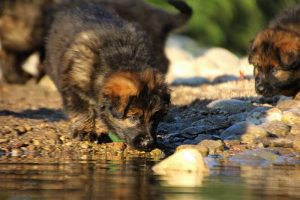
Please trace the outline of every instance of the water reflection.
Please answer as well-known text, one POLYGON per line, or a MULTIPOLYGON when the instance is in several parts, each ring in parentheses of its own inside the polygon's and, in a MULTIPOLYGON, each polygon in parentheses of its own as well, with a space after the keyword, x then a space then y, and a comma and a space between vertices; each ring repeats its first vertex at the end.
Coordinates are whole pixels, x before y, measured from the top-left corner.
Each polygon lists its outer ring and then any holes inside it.
MULTIPOLYGON (((145 159, 115 160, 66 160, 62 159, 58 160, 44 159, 17 160, 4 158, 6 159, 0 159, 0 199, 28 200, 33 199, 120 199, 136 200, 151 199, 181 200, 216 199, 285 199, 300 198, 300 168, 291 166, 266 168, 250 167, 215 167, 210 170, 210 175, 204 177, 201 186, 195 187, 177 187, 174 185, 166 185, 166 177, 153 175, 151 168, 156 162, 145 159)), ((181 179, 178 175, 177 179, 181 179)))

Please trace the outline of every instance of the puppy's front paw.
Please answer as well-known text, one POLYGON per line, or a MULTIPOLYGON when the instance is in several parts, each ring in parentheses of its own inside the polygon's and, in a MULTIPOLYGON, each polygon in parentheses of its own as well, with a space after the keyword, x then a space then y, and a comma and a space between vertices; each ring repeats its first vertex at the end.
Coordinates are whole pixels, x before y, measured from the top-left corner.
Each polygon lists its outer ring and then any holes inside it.
POLYGON ((72 137, 75 138, 76 138, 81 141, 91 141, 89 142, 95 141, 97 140, 97 136, 96 132, 93 131, 89 132, 82 130, 73 130, 72 133, 72 137))

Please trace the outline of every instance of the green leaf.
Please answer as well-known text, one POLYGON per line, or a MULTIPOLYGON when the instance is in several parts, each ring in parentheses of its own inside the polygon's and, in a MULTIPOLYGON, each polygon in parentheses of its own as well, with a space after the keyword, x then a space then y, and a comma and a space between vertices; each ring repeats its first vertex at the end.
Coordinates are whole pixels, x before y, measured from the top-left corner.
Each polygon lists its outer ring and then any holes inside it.
POLYGON ((124 142, 124 140, 120 139, 116 134, 110 131, 108 133, 109 138, 114 142, 124 142))

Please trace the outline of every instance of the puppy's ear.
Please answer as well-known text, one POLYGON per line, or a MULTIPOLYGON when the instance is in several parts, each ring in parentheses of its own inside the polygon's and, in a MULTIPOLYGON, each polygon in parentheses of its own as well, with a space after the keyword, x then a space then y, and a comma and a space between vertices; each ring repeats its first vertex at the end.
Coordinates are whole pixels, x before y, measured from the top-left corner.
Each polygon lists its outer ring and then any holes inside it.
POLYGON ((138 96, 141 90, 141 86, 140 82, 137 77, 136 74, 128 72, 116 72, 109 76, 106 80, 103 87, 102 91, 102 95, 105 100, 110 104, 110 108, 114 117, 122 118, 124 116, 129 103, 130 99, 135 96, 138 96))

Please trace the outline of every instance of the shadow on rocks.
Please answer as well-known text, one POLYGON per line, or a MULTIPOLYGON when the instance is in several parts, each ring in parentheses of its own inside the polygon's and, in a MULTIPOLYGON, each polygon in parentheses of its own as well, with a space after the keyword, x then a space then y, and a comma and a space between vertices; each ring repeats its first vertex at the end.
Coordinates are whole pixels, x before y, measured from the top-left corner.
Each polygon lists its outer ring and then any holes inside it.
POLYGON ((58 109, 38 108, 40 109, 35 110, 31 109, 27 109, 20 112, 18 112, 7 110, 0 110, 0 116, 12 116, 18 118, 25 118, 32 119, 45 120, 49 121, 54 122, 67 119, 62 110, 58 109))

